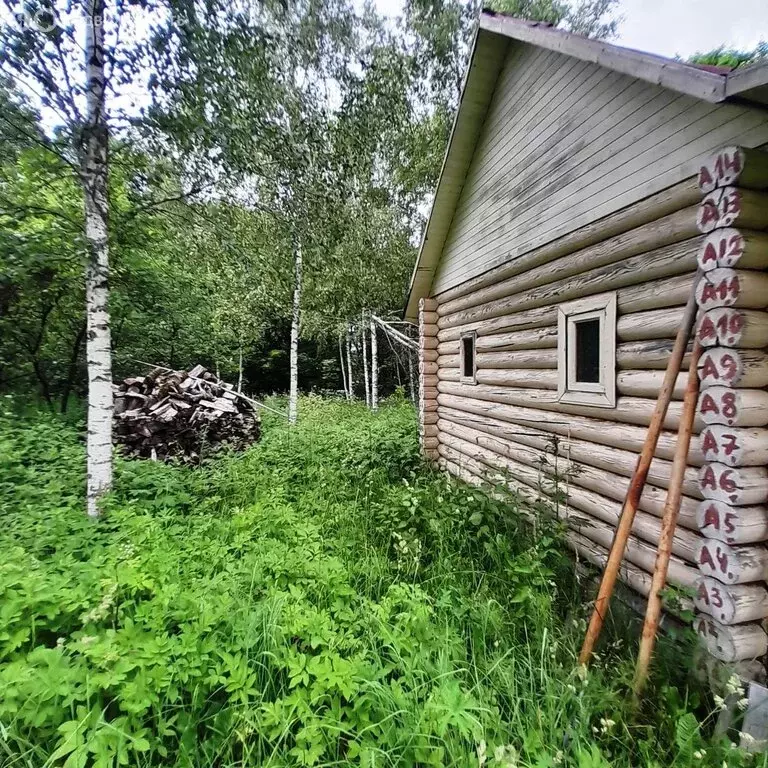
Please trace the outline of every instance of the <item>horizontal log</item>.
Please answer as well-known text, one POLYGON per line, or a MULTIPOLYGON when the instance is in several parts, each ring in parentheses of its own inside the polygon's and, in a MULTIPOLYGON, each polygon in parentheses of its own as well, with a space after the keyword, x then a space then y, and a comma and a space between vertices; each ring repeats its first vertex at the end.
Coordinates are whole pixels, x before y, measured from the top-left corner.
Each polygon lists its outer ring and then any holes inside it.
POLYGON ((426 437, 421 439, 421 445, 423 449, 431 450, 437 450, 439 443, 437 437, 426 437))
POLYGON ((631 313, 620 316, 617 321, 617 338, 621 341, 645 341, 663 339, 674 339, 683 320, 684 307, 675 307, 662 309, 631 313))
POLYGON ((525 350, 555 348, 557 344, 557 325, 540 328, 478 337, 476 347, 477 353, 492 352, 508 352, 525 350))
MULTIPOLYGON (((619 315, 682 305, 686 303, 690 293, 694 274, 692 271, 678 276, 627 287, 617 291, 617 306, 619 315)), ((503 332, 541 327, 557 323, 557 307, 553 305, 509 314, 491 319, 439 330, 438 339, 442 342, 459 338, 462 333, 473 330, 477 331, 478 337, 503 332)))
POLYGON ((700 310, 705 311, 720 307, 734 307, 756 309, 764 309, 768 304, 768 274, 752 270, 738 270, 722 267, 703 273, 697 282, 695 296, 700 310))
POLYGON ((703 575, 714 578, 726 584, 735 584, 765 581, 768 576, 768 548, 760 544, 752 545, 730 545, 721 541, 702 538, 696 558, 696 562, 703 575))
MULTIPOLYGON (((650 398, 655 400, 658 396, 665 374, 665 370, 627 370, 618 372, 616 376, 616 389, 620 395, 644 398, 650 398)), ((682 400, 685 391, 687 380, 687 373, 680 373, 675 380, 672 396, 677 400, 682 400)))
POLYGON ((419 365, 419 374, 424 375, 437 374, 438 370, 438 366, 437 362, 431 362, 423 360, 420 360, 419 365))
POLYGON ((768 355, 761 351, 722 347, 713 347, 704 351, 700 359, 698 366, 700 385, 702 389, 716 385, 744 388, 762 388, 768 386, 768 355))
MULTIPOLYGON (((539 498, 544 501, 548 495, 546 489, 541 489, 538 471, 518 463, 495 456, 489 459, 494 464, 490 465, 478 459, 443 443, 441 434, 440 455, 457 465, 468 468, 475 474, 486 479, 489 484, 502 486, 520 483, 528 486, 539 492, 539 498)), ((554 510, 569 527, 605 548, 610 548, 615 530, 613 526, 599 519, 583 514, 575 514, 568 511, 564 504, 554 505, 554 510)), ((632 535, 625 553, 626 559, 648 571, 652 571, 655 562, 656 548, 632 535)), ((675 556, 670 563, 669 581, 682 586, 693 587, 699 575, 695 569, 675 556)), ((482 451, 475 446, 475 451, 482 451)))
POLYGON ((434 298, 424 297, 419 300, 419 313, 428 312, 436 312, 438 305, 438 301, 434 298))
POLYGON ((699 529, 703 536, 730 544, 743 544, 764 542, 768 537, 768 506, 763 505, 747 506, 735 506, 727 503, 714 500, 703 500, 697 510, 696 516, 699 529))
MULTIPOLYGON (((751 389, 737 389, 719 386, 713 386, 703 390, 700 394, 697 406, 698 416, 705 425, 721 424, 729 426, 744 427, 758 427, 768 425, 768 393, 763 390, 751 389)), ((443 391, 438 384, 439 391, 443 391)))
POLYGON ((715 230, 706 236, 697 253, 697 262, 700 269, 705 272, 718 268, 724 268, 761 270, 768 268, 768 234, 763 232, 741 231, 734 228, 727 228, 715 230))
POLYGON ((768 616, 768 591, 762 584, 747 584, 727 585, 713 578, 703 577, 698 581, 694 601, 694 605, 698 610, 711 616, 724 625, 731 625, 754 621, 761 621, 768 616))
POLYGON ((425 399, 419 402, 419 409, 420 413, 437 412, 437 404, 436 400, 425 399))
POLYGON ((768 651, 768 636, 762 628, 759 623, 738 624, 730 627, 718 622, 710 616, 699 614, 694 623, 695 630, 710 654, 721 661, 731 663, 761 657, 768 651))
MULTIPOLYGON (((616 407, 611 409, 592 406, 567 404, 558 401, 556 391, 506 387, 494 387, 486 385, 470 385, 440 380, 438 384, 438 403, 449 404, 442 400, 443 394, 504 404, 559 412, 561 419, 565 419, 567 415, 585 416, 628 424, 648 425, 655 406, 655 401, 643 398, 621 397, 617 398, 616 407)), ((679 422, 681 403, 671 402, 664 425, 668 429, 676 429, 679 422)), ((753 392, 756 390, 728 390, 732 392, 753 392)), ((697 433, 702 425, 698 424, 697 433)))
POLYGON ((710 310, 699 316, 697 327, 697 335, 703 347, 707 348, 718 345, 732 347, 756 349, 768 346, 768 312, 763 311, 728 308, 723 307, 710 310))
MULTIPOLYGON (((477 370, 475 379, 477 383, 486 385, 499 386, 527 387, 531 388, 557 390, 558 373, 554 370, 534 369, 526 370, 477 370)), ((448 381, 459 382, 461 378, 458 367, 451 368, 441 368, 439 374, 439 381, 448 381)))
POLYGON ((432 449, 424 448, 421 453, 423 458, 429 463, 436 463, 439 458, 439 454, 436 449, 432 449))
POLYGON ((513 352, 477 352, 476 359, 478 370, 487 369, 512 369, 516 368, 527 369, 557 369, 557 351, 550 349, 533 349, 513 352))
POLYGON ((513 259, 440 294, 439 299, 445 302, 505 279, 531 267, 576 251, 661 218, 684 208, 698 205, 701 196, 695 175, 688 179, 587 225, 529 252, 533 260, 521 265, 520 257, 513 259))
POLYGON ((428 425, 437 424, 437 412, 432 412, 425 411, 420 413, 420 422, 424 425, 428 425))
POLYGON ((438 358, 438 349, 421 349, 419 352, 419 360, 426 362, 436 362, 438 358))
POLYGON ((761 428, 734 428, 722 425, 711 425, 703 429, 700 438, 700 445, 704 459, 708 462, 718 462, 730 467, 749 466, 758 466, 768 464, 768 430, 761 428))
POLYGON ((420 400, 436 400, 438 393, 436 386, 431 387, 420 387, 419 396, 420 400))
MULTIPOLYGON (((469 418, 489 419, 503 425, 511 424, 515 427, 529 427, 562 438, 575 438, 639 453, 644 443, 647 430, 639 426, 568 414, 522 406, 510 405, 463 396, 438 394, 439 413, 463 414, 469 418)), ((668 459, 673 458, 676 442, 676 433, 663 431, 659 434, 656 455, 668 459)), ((698 437, 693 436, 688 462, 693 465, 705 463, 700 449, 698 437)))
POLYGON ((619 262, 587 271, 575 276, 565 278, 468 309, 441 316, 437 327, 443 329, 498 317, 514 312, 540 307, 586 296, 645 283, 650 280, 676 276, 696 268, 696 255, 701 237, 688 240, 625 259, 619 262))
MULTIPOLYGON (((616 366, 621 369, 643 369, 666 370, 674 343, 674 339, 658 339, 647 341, 637 341, 618 344, 616 350, 616 366)), ((690 352, 692 348, 692 342, 688 342, 687 351, 683 359, 682 368, 686 370, 690 359, 690 352)))
POLYGON ((734 227, 745 229, 763 230, 768 228, 768 194, 729 186, 716 189, 707 194, 700 203, 697 213, 697 226, 700 232, 709 233, 716 229, 734 227))
POLYGON ((718 151, 711 154, 701 165, 698 176, 699 187, 703 194, 707 194, 717 188, 731 186, 760 190, 768 189, 768 154, 764 150, 735 146, 727 146, 718 151))
POLYGON ((431 336, 421 335, 419 342, 419 350, 436 350, 438 346, 438 341, 435 334, 431 336))
MULTIPOLYGON (((631 478, 637 461, 637 455, 632 452, 568 437, 554 441, 551 435, 542 433, 531 427, 505 425, 501 422, 481 417, 470 417, 466 414, 440 406, 439 411, 439 430, 532 467, 549 469, 564 476, 563 482, 574 484, 599 493, 608 499, 622 501, 624 497, 625 478, 631 478), (537 453, 532 453, 525 448, 535 448, 537 453)), ((658 492, 657 488, 668 488, 672 463, 655 457, 648 472, 648 490, 640 506, 652 514, 661 517, 665 494, 658 492)), ((696 514, 699 497, 697 471, 693 468, 687 468, 682 491, 692 498, 684 497, 681 506, 680 524, 692 530, 698 531, 696 514)))
POLYGON ((749 505, 762 504, 768 501, 768 468, 762 466, 740 467, 732 467, 716 462, 704 464, 698 471, 698 481, 701 492, 704 498, 713 499, 735 505, 749 505))
POLYGON ((424 325, 435 325, 437 322, 439 316, 437 311, 425 311, 420 314, 419 318, 419 322, 424 325))
POLYGON ((473 292, 451 300, 441 300, 437 315, 443 316, 462 311, 475 306, 524 292, 618 262, 693 238, 697 237, 696 216, 697 206, 692 206, 581 250, 564 255, 559 258, 537 265, 531 264, 532 260, 522 256, 516 264, 517 270, 513 275, 473 292))

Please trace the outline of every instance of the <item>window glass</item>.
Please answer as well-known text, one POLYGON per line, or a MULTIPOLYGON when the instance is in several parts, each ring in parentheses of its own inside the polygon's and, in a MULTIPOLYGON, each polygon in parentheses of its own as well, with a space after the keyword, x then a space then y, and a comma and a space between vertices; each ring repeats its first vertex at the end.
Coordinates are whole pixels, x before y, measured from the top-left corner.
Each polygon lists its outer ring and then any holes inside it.
POLYGON ((474 377, 474 336, 462 337, 462 376, 470 378, 474 377))
POLYGON ((598 317, 586 320, 575 322, 576 366, 575 364, 576 382, 600 383, 600 321, 598 317))

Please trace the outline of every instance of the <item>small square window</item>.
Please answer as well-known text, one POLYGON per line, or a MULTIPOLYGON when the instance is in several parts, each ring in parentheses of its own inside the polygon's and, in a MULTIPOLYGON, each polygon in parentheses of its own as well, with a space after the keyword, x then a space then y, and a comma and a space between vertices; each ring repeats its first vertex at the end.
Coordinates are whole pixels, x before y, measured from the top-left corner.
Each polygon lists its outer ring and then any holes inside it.
POLYGON ((615 407, 616 305, 616 293, 609 293, 559 305, 558 310, 558 400, 565 403, 591 405, 602 407, 615 407))
POLYGON ((462 383, 476 384, 476 356, 475 352, 476 334, 474 331, 461 336, 460 343, 460 378, 462 383))

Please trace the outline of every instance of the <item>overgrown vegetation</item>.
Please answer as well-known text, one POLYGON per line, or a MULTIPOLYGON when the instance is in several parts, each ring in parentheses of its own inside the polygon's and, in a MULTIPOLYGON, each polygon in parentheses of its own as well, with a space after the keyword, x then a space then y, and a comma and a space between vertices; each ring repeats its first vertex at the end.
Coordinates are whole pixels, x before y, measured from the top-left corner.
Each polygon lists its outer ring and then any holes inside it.
POLYGON ((662 669, 646 710, 633 714, 626 694, 635 646, 616 634, 606 639, 600 660, 583 680, 575 671, 575 652, 584 633, 584 585, 577 581, 556 527, 542 516, 534 534, 514 508, 420 466, 412 407, 396 398, 375 415, 358 406, 307 398, 302 403, 303 421, 294 429, 267 419, 263 441, 244 455, 221 458, 198 470, 139 461, 119 461, 115 488, 98 523, 83 515, 83 427, 43 412, 21 415, 9 398, 0 417, 0 612, 0 752, 4 766, 301 766, 305 765, 414 766, 716 766, 749 764, 749 759, 709 739, 711 725, 694 694, 687 692, 678 647, 675 666, 662 669))

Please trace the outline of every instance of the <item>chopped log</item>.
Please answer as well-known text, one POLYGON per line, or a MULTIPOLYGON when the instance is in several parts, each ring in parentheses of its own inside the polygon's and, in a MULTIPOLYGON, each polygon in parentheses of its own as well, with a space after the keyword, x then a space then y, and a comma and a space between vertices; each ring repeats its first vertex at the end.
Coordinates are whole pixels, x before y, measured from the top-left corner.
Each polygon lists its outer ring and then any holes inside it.
POLYGON ((706 462, 717 462, 731 467, 748 466, 758 466, 768 464, 768 430, 759 428, 734 428, 722 425, 709 425, 702 431, 700 439, 701 449, 706 462))
POLYGON ((730 544, 742 544, 764 542, 768 537, 768 506, 763 505, 755 506, 736 506, 720 501, 707 499, 701 502, 697 510, 696 516, 699 529, 703 536, 730 544))
POLYGON ((760 427, 768 425, 768 392, 763 390, 747 389, 737 389, 720 386, 712 386, 702 391, 699 398, 698 409, 699 417, 705 425, 720 424, 737 427, 760 427))
POLYGON ((706 195, 718 187, 735 186, 750 189, 761 190, 768 189, 768 152, 757 149, 734 146, 728 146, 714 153, 701 165, 698 176, 698 184, 701 192, 706 195))
POLYGON ((768 636, 758 623, 751 623, 735 625, 730 627, 718 622, 710 616, 699 615, 694 623, 695 629, 710 654, 721 661, 730 663, 750 659, 755 659, 765 654, 768 649, 768 636))
POLYGON ((768 228, 768 194, 734 187, 720 187, 707 194, 700 204, 697 214, 697 225, 700 231, 706 234, 716 229, 734 227, 745 229, 763 230, 768 228))
POLYGON ((733 546, 720 541, 702 538, 696 560, 699 568, 703 575, 712 577, 726 584, 738 584, 765 581, 768 576, 768 548, 762 545, 751 545, 733 546))
POLYGON ((763 232, 741 231, 734 228, 715 229, 706 237, 697 254, 698 267, 705 272, 718 268, 731 268, 761 270, 768 268, 768 234, 763 232))
POLYGON ((700 611, 710 615, 725 626, 753 621, 762 621, 768 614, 768 590, 761 584, 726 585, 715 579, 703 576, 698 583, 694 600, 695 607, 700 611))
POLYGON ((752 351, 723 347, 715 347, 706 350, 700 359, 698 369, 700 382, 702 389, 715 385, 745 388, 762 388, 768 386, 768 355, 760 351, 752 351))
POLYGON ((742 467, 732 467, 717 462, 713 462, 704 465, 699 469, 698 478, 699 487, 704 498, 713 499, 735 505, 747 505, 762 504, 768 501, 768 468, 762 466, 742 467))
POLYGON ((696 296, 697 304, 701 310, 705 311, 719 307, 736 307, 756 309, 764 309, 768 304, 768 274, 761 272, 749 270, 736 270, 729 268, 717 268, 702 274, 696 287, 696 296))
POLYGON ((698 324, 698 337, 703 347, 720 346, 756 349, 761 349, 768 346, 768 313, 761 311, 727 308, 723 307, 710 310, 700 316, 698 324))

